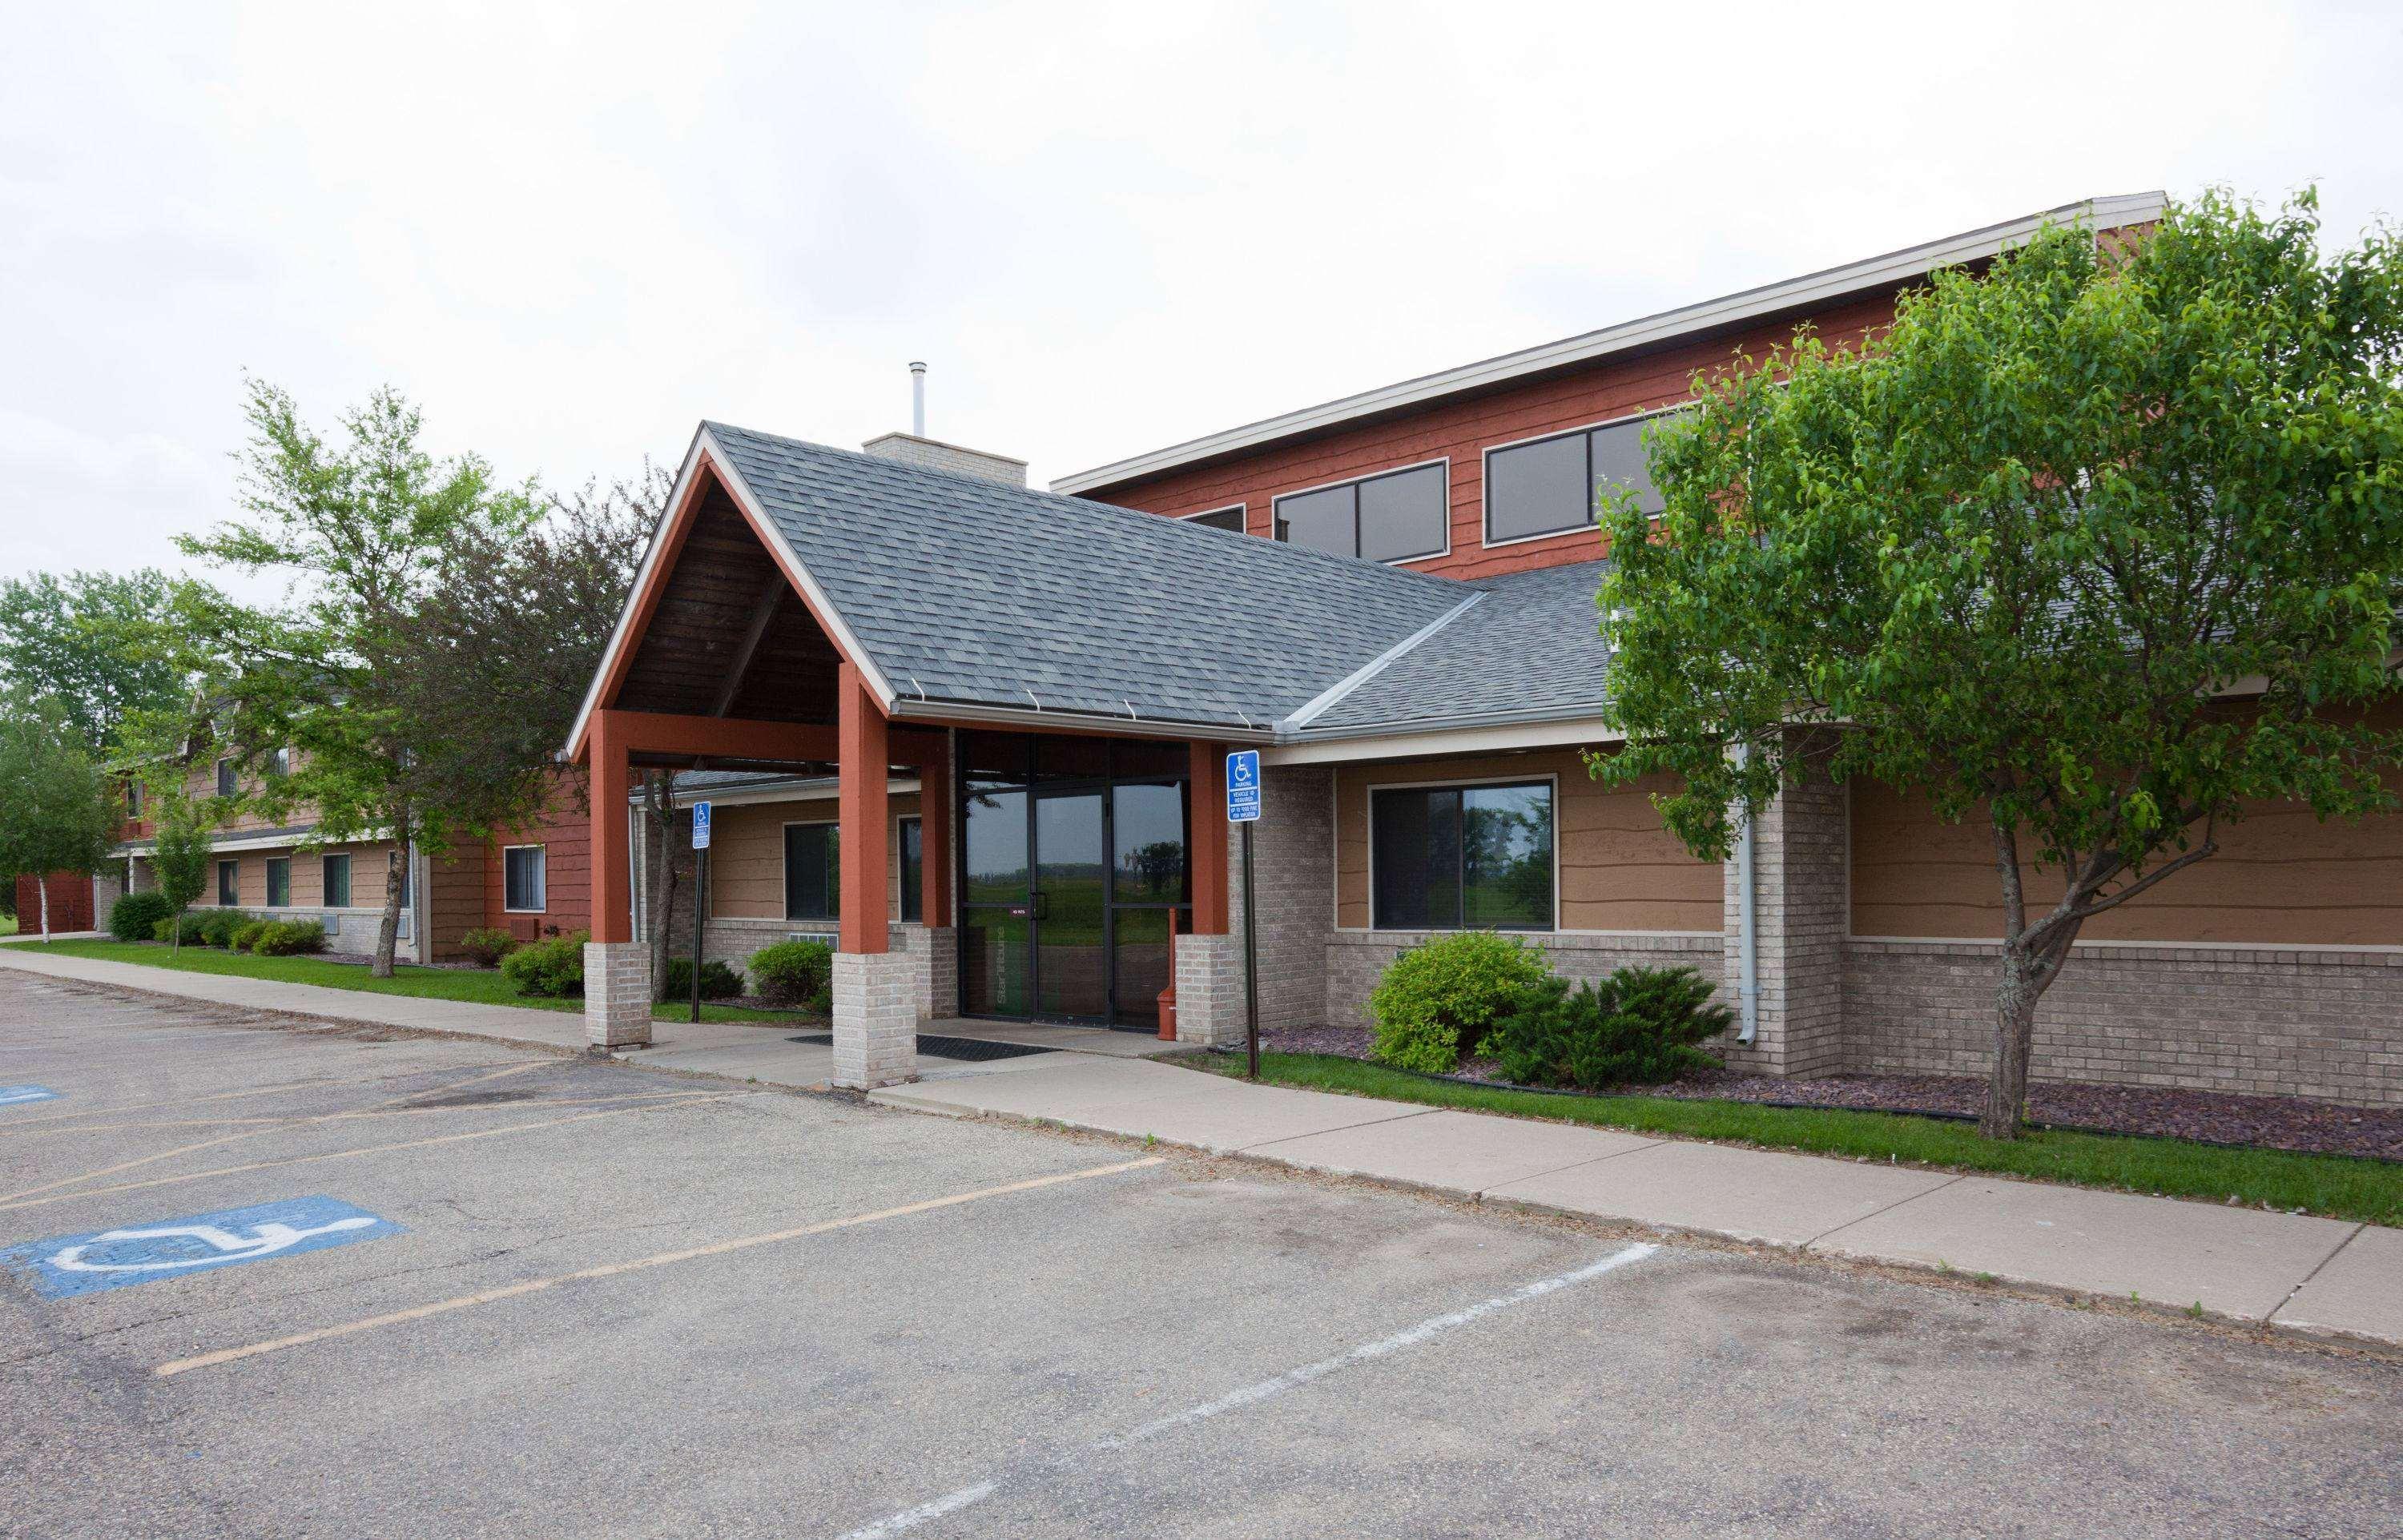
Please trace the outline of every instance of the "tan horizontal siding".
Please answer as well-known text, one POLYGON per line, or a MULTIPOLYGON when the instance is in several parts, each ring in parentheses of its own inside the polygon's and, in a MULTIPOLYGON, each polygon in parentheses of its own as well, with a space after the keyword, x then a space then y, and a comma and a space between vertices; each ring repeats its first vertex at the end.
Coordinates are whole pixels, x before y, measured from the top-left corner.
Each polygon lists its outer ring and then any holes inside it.
MULTIPOLYGON (((839 801, 832 797, 811 799, 716 806, 713 812, 710 870, 710 912, 713 918, 785 919, 783 827, 786 823, 839 821, 839 801)), ((896 919, 899 912, 898 833, 888 844, 888 910, 896 919)), ((892 818, 916 815, 920 807, 917 794, 896 794, 890 798, 892 818)))
POLYGON ((1340 767, 1336 775, 1337 924, 1345 929, 1369 928, 1368 800, 1373 786, 1431 782, 1557 778, 1556 838, 1560 896, 1558 928, 1571 931, 1719 931, 1723 881, 1718 864, 1695 860, 1665 827, 1647 798, 1670 786, 1668 778, 1655 776, 1626 789, 1605 788, 1593 781, 1575 750, 1527 754, 1397 761, 1340 767))

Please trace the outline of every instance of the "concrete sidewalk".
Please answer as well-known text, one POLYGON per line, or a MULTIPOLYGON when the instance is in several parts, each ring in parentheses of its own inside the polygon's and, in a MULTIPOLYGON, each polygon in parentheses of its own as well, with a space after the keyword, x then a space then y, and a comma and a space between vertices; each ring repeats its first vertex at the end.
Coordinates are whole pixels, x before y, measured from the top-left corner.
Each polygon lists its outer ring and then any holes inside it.
POLYGON ((2403 1230, 2248 1209, 1721 1145, 1247 1083, 1157 1062, 1082 1057, 1040 1061, 1014 1075, 927 1081, 870 1093, 884 1104, 956 1116, 1002 1115, 1166 1142, 1491 1201, 1889 1263, 1977 1274, 2070 1293, 2127 1298, 2305 1331, 2403 1344, 2403 1230))

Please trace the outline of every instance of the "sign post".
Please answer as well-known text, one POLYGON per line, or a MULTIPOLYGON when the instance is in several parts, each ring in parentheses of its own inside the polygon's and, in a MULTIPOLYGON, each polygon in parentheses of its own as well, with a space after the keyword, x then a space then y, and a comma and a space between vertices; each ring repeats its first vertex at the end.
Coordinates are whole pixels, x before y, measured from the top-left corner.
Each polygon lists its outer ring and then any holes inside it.
POLYGON ((1257 940, 1253 826, 1262 814, 1259 756, 1257 750, 1245 750, 1229 754, 1226 766, 1227 815, 1229 822, 1241 825, 1247 1061, 1247 1077, 1257 1080, 1259 1065, 1258 1021, 1257 978, 1257 940))
POLYGON ((693 889, 693 952, 690 969, 690 1021, 697 1024, 701 1019, 701 963, 704 940, 705 888, 711 834, 711 803, 698 800, 692 808, 692 842, 696 857, 693 889))

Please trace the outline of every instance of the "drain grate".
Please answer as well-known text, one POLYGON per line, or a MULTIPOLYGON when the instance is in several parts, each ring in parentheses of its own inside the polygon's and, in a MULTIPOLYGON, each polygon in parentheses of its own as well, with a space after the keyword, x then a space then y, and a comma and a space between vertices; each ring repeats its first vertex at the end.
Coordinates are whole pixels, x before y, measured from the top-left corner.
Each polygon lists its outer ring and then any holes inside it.
MULTIPOLYGON (((1003 1042, 938 1034, 919 1034, 916 1040, 917 1050, 920 1054, 965 1061, 987 1061, 1035 1055, 1056 1051, 1046 1047, 1003 1042)), ((833 1038, 830 1033, 792 1035, 786 1039, 791 1042, 831 1047, 833 1038)))

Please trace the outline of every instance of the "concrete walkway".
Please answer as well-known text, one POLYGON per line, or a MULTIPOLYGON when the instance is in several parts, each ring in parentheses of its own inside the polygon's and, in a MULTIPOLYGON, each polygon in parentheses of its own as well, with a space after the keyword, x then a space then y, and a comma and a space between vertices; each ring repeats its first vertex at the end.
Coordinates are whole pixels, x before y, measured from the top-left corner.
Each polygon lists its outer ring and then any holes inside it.
POLYGON ((2403 1230, 2241 1208, 1684 1141, 1260 1085, 1157 1062, 1080 1057, 1040 1060, 1018 1074, 923 1082, 871 1093, 871 1101, 954 1116, 1002 1115, 1135 1136, 1476 1199, 1876 1261, 1976 1274, 2077 1294, 2115 1297, 2308 1331, 2403 1344, 2403 1230))
MULTIPOLYGON (((1053 1049, 1035 1056, 971 1062, 922 1055, 920 1081, 871 1093, 870 1101, 919 1112, 1035 1119, 1497 1202, 1894 1264, 1981 1274, 2029 1285, 2204 1311, 2238 1320, 2403 1345, 2403 1230, 2247 1209, 1737 1147, 1246 1083, 1148 1059, 1163 1046, 1141 1034, 948 1020, 925 1030, 1053 1049)), ((586 1042, 580 1014, 370 993, 44 954, 39 947, 0 943, 0 967, 230 1006, 576 1051, 586 1042)), ((661 1021, 652 1046, 616 1056, 647 1067, 787 1087, 820 1087, 832 1077, 831 1047, 804 1042, 807 1026, 661 1021)))

